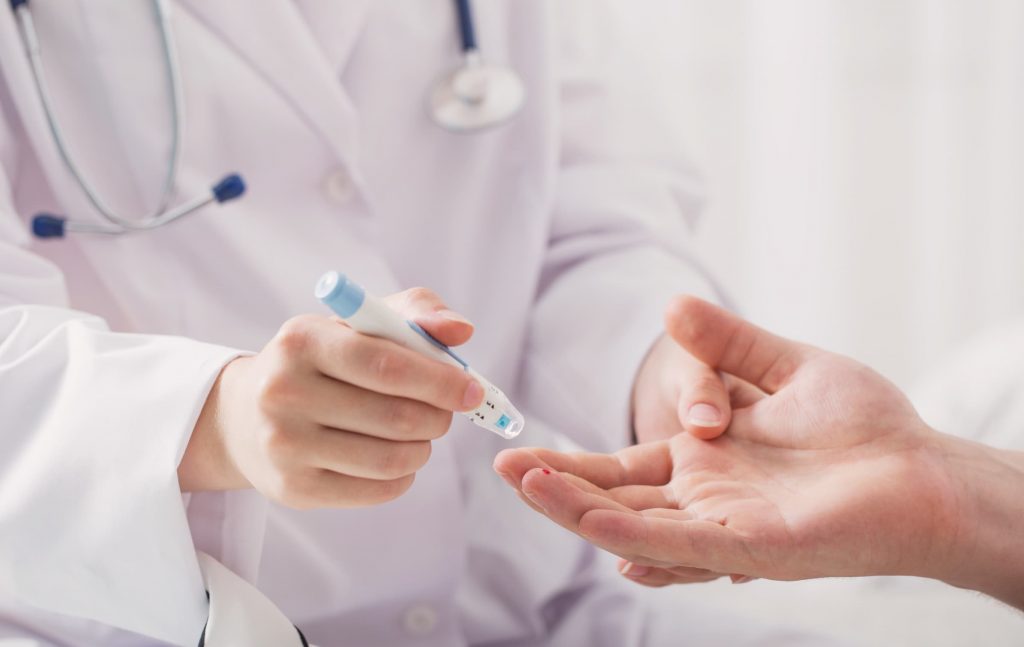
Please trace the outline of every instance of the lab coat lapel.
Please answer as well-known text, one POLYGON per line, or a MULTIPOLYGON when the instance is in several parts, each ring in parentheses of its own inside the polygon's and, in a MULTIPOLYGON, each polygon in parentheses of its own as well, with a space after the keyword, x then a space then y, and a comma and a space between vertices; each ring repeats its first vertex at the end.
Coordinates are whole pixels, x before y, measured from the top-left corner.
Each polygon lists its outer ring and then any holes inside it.
MULTIPOLYGON (((333 67, 295 3, 279 0, 179 0, 179 5, 197 18, 212 32, 220 36, 259 72, 294 108, 311 126, 322 134, 343 161, 355 165, 357 134, 355 109, 340 82, 340 67, 333 67)), ((339 15, 335 20, 344 28, 339 30, 338 38, 349 42, 334 51, 343 51, 347 58, 361 30, 371 0, 341 0, 332 4, 339 15)))

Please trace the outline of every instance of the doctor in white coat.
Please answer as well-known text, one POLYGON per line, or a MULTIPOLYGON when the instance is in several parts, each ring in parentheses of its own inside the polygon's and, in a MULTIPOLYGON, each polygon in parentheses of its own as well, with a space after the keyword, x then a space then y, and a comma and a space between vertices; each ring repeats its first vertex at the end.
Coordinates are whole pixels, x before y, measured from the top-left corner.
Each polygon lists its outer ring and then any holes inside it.
MULTIPOLYGON (((472 135, 451 133, 432 123, 425 104, 432 85, 458 58, 457 26, 449 0, 373 2, 178 0, 169 15, 180 66, 185 120, 176 196, 194 195, 226 171, 242 172, 250 188, 244 198, 147 232, 33 240, 29 220, 40 210, 101 224, 61 158, 45 119, 13 12, 0 9, 0 637, 34 638, 28 644, 101 645, 196 644, 218 603, 223 625, 230 624, 231 573, 255 586, 313 643, 324 645, 693 645, 736 630, 678 609, 666 622, 636 594, 641 589, 595 569, 594 550, 514 504, 489 465, 506 442, 459 419, 443 435, 468 383, 418 386, 398 379, 370 384, 358 352, 371 342, 326 319, 310 290, 320 272, 340 268, 380 295, 427 285, 477 327, 464 353, 525 412, 524 443, 560 445, 563 432, 585 446, 606 452, 641 437, 726 424, 729 411, 707 420, 707 406, 727 402, 713 373, 659 339, 662 307, 679 291, 713 297, 713 290, 680 248, 697 207, 694 179, 674 140, 649 114, 623 109, 606 71, 614 51, 589 37, 604 15, 596 3, 495 0, 476 3, 476 26, 484 57, 510 65, 523 78, 527 97, 520 113, 502 126, 472 135), (335 389, 316 399, 296 376, 315 374, 335 389), (320 414, 319 440, 293 441, 320 414), (413 423, 389 427, 400 399, 413 423), (347 437, 330 461, 317 448, 347 437), (326 357, 320 345, 354 352, 326 357)), ((145 213, 160 194, 172 140, 170 92, 153 4, 118 0, 34 0, 32 6, 55 112, 75 161, 113 209, 145 213)), ((455 343, 471 331, 425 292, 395 304, 455 343)))

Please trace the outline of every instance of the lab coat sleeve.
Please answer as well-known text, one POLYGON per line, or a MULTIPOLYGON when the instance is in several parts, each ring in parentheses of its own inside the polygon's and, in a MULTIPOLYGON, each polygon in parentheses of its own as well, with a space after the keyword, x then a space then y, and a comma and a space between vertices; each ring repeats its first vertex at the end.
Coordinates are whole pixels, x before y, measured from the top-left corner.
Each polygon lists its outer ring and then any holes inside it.
POLYGON ((61 272, 51 263, 29 251, 26 225, 15 215, 10 181, 18 165, 13 137, 0 112, 0 589, 0 597, 52 612, 90 619, 176 644, 195 645, 206 620, 207 606, 190 529, 175 471, 212 381, 237 351, 181 338, 111 332, 101 318, 70 309, 61 272))
POLYGON ((623 446, 631 439, 631 390, 638 367, 663 329, 663 313, 671 296, 684 292, 719 301, 718 292, 687 248, 701 200, 700 181, 684 156, 676 119, 643 80, 651 78, 651 67, 639 68, 608 28, 612 16, 602 12, 600 3, 588 1, 580 7, 573 1, 554 3, 562 10, 558 38, 560 53, 557 81, 561 147, 551 228, 530 329, 523 386, 529 408, 588 448, 607 451, 623 446))

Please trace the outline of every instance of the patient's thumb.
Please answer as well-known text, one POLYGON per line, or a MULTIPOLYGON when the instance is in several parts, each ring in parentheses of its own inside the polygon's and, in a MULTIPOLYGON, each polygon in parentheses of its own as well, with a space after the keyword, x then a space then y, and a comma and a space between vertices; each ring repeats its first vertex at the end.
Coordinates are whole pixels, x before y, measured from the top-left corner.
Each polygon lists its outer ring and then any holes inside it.
POLYGON ((726 335, 736 327, 737 319, 726 311, 706 301, 690 295, 682 295, 672 299, 665 313, 665 328, 668 335, 681 347, 694 357, 715 370, 727 343, 726 335))
POLYGON ((682 348, 711 368, 729 373, 755 385, 768 393, 772 393, 789 380, 797 369, 817 351, 811 347, 777 336, 750 323, 722 308, 692 296, 684 295, 673 299, 665 313, 666 331, 682 348))

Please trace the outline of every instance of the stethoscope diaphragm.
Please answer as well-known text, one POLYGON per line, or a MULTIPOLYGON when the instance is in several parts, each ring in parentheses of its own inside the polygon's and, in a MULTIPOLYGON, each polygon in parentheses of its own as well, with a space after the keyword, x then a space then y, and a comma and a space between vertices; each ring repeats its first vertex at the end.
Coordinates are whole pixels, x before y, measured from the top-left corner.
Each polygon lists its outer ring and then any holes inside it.
POLYGON ((457 133, 468 133, 494 127, 506 122, 521 110, 525 99, 525 89, 521 78, 510 68, 485 62, 482 58, 477 43, 475 24, 472 13, 471 0, 454 0, 459 30, 462 60, 457 68, 440 79, 434 86, 428 97, 428 107, 434 121, 444 128, 457 133))
POLYGON ((481 61, 477 52, 472 51, 465 54, 465 60, 461 66, 444 77, 436 83, 430 95, 429 106, 433 119, 441 126, 453 132, 467 133, 499 125, 507 121, 521 110, 525 97, 525 89, 518 75, 507 67, 487 64, 481 61))

